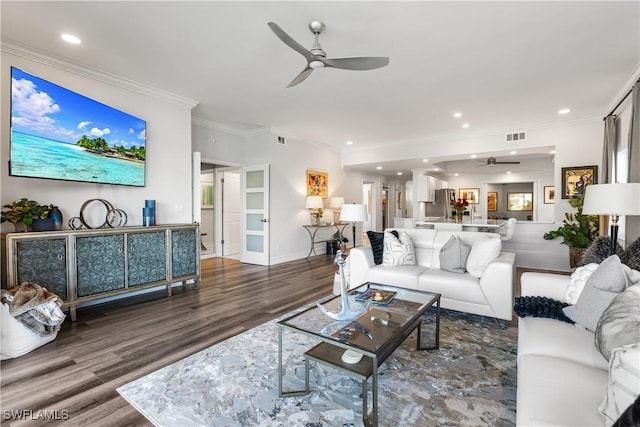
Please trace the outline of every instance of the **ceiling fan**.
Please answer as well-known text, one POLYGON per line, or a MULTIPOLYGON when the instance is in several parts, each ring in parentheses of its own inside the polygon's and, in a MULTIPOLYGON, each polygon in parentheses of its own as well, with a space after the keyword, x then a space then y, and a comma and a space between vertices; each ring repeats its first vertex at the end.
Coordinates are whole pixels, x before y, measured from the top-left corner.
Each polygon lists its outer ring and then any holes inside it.
POLYGON ((518 161, 499 161, 494 157, 490 157, 485 160, 479 160, 484 163, 476 167, 480 167, 489 166, 504 164, 520 164, 520 162, 518 161))
POLYGON ((280 40, 303 56, 307 61, 307 66, 291 81, 287 87, 292 87, 306 80, 314 69, 327 67, 351 70, 371 70, 383 67, 389 64, 389 57, 360 57, 338 58, 327 58, 326 53, 322 48, 319 42, 319 36, 325 28, 324 22, 314 21, 309 24, 309 29, 315 36, 315 41, 310 51, 306 49, 292 38, 274 22, 268 22, 268 25, 280 40))

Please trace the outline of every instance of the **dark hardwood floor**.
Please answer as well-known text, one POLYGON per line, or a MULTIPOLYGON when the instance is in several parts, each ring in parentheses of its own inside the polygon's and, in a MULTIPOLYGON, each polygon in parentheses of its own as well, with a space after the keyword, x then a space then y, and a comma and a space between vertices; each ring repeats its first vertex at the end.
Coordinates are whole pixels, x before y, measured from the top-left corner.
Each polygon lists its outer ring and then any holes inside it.
MULTIPOLYGON (((10 426, 35 425, 102 426, 145 426, 152 425, 116 392, 116 388, 230 337, 329 294, 332 290, 335 267, 331 256, 322 255, 269 267, 243 264, 233 260, 214 258, 203 260, 200 290, 191 285, 174 289, 171 298, 162 291, 78 310, 77 322, 66 320, 56 340, 24 356, 0 362, 0 398, 2 413, 1 425, 10 426), (31 410, 31 415, 22 420, 12 420, 10 411, 31 410), (43 420, 33 419, 45 414, 52 415, 57 410, 58 420, 43 420)), ((518 268, 517 277, 523 272, 518 268)))

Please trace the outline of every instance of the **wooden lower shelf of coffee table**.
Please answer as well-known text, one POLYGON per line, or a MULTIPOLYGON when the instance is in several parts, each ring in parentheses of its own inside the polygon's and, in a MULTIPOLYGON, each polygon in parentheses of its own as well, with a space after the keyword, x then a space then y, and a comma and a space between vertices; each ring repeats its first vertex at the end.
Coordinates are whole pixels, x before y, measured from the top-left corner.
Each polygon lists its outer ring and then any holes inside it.
POLYGON ((363 355, 362 359, 358 363, 350 364, 346 363, 342 360, 342 356, 345 351, 345 349, 330 344, 325 342, 322 342, 304 353, 304 357, 333 367, 346 372, 361 380, 365 380, 369 378, 373 371, 373 364, 371 358, 363 355))

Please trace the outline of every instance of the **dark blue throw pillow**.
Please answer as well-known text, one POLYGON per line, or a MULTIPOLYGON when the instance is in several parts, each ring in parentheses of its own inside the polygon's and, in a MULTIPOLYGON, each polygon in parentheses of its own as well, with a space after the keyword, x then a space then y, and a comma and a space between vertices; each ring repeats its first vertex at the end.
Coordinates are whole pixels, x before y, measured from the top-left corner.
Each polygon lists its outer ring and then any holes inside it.
POLYGON ((570 304, 545 297, 533 296, 515 297, 514 312, 520 317, 538 317, 555 319, 570 323, 575 323, 565 315, 562 309, 570 304))
MULTIPOLYGON (((384 239, 384 232, 367 231, 367 235, 371 245, 373 253, 374 263, 377 265, 381 265, 383 257, 384 239)), ((390 231, 397 237, 399 236, 397 230, 390 231)))

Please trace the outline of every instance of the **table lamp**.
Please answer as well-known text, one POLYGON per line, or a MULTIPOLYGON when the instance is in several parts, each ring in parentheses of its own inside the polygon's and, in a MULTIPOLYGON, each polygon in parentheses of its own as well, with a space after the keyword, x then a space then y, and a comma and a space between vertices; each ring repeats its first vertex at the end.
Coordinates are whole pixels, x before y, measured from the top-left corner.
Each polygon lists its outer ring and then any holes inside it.
POLYGON ((366 205, 362 204, 352 204, 344 204, 341 209, 340 218, 341 221, 349 221, 352 223, 353 239, 353 247, 357 246, 356 245, 356 222, 362 222, 367 221, 368 217, 367 209, 366 205))
POLYGON ((612 183, 608 184, 593 184, 586 187, 583 206, 582 213, 586 215, 611 215, 611 254, 615 254, 618 231, 618 221, 620 216, 629 215, 640 215, 640 183, 612 183))
POLYGON ((322 216, 322 210, 324 206, 323 204, 323 200, 321 196, 308 196, 306 199, 306 208, 310 210, 311 220, 311 225, 318 225, 319 220, 322 216))
POLYGON ((334 223, 334 224, 338 224, 340 221, 340 214, 342 206, 346 203, 345 202, 344 197, 331 197, 329 207, 334 209, 333 219, 334 223))

